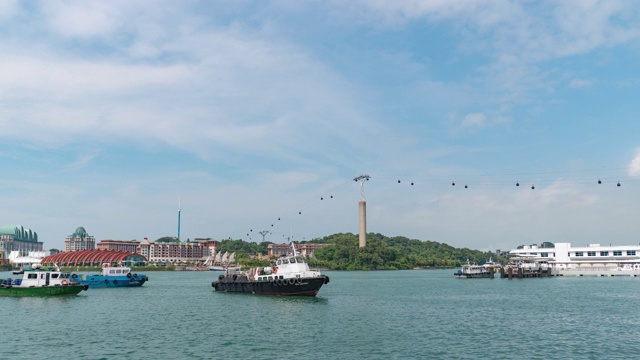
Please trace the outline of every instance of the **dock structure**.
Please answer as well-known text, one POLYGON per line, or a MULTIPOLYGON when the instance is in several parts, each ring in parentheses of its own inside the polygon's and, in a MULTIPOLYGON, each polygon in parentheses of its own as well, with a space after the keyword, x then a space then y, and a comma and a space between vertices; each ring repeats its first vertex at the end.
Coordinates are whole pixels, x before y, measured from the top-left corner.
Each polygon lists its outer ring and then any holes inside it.
POLYGON ((500 277, 509 279, 518 278, 518 279, 525 278, 536 278, 556 276, 552 272, 550 268, 534 267, 526 268, 528 267, 516 267, 518 268, 510 267, 505 268, 500 268, 500 277))

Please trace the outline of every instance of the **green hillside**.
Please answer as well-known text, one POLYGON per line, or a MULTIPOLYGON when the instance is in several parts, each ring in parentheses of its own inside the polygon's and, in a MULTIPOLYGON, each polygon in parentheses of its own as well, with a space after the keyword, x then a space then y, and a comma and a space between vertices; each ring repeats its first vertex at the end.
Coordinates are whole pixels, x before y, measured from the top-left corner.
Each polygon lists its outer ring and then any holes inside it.
POLYGON ((473 263, 483 264, 491 257, 496 261, 506 263, 507 259, 488 252, 463 248, 455 248, 446 244, 430 241, 422 241, 399 236, 390 238, 380 234, 371 233, 367 234, 367 243, 365 248, 359 248, 357 235, 350 233, 336 234, 311 241, 313 243, 327 243, 332 245, 315 251, 315 260, 313 265, 339 270, 387 270, 425 268, 451 268, 460 266, 468 260, 473 263))
MULTIPOLYGON (((367 234, 367 247, 360 249, 358 242, 358 235, 350 233, 340 233, 300 243, 326 243, 331 245, 324 248, 316 250, 314 258, 310 259, 311 266, 337 270, 386 270, 428 268, 455 268, 460 266, 468 260, 473 263, 483 264, 492 256, 494 261, 506 263, 507 259, 488 252, 463 248, 455 248, 446 244, 430 241, 423 241, 400 236, 396 237, 387 237, 381 234, 371 233, 367 234)), ((219 242, 218 250, 236 252, 238 262, 247 266, 265 266, 269 264, 269 260, 258 260, 253 257, 258 254, 266 255, 269 242, 256 243, 239 240, 224 240, 219 242)))

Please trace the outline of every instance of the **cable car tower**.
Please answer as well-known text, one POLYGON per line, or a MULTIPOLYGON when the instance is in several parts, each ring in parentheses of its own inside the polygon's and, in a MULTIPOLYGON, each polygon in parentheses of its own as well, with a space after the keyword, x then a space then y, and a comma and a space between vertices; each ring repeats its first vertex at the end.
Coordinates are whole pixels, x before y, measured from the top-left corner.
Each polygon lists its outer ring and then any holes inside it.
POLYGON ((360 193, 361 199, 359 202, 359 247, 363 249, 366 245, 366 202, 364 194, 364 183, 370 179, 370 176, 365 174, 366 175, 361 175, 353 179, 356 182, 360 182, 360 193))

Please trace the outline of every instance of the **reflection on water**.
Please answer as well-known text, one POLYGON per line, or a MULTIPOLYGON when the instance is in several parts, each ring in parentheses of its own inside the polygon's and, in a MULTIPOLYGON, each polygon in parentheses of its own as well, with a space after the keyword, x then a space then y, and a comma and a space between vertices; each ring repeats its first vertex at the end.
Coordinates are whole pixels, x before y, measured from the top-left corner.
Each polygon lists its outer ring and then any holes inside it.
POLYGON ((320 359, 471 358, 483 357, 556 359, 565 358, 631 358, 637 355, 632 346, 609 346, 613 344, 635 344, 640 333, 639 296, 640 278, 553 278, 531 279, 454 279, 452 270, 419 271, 327 272, 332 282, 322 287, 317 297, 281 297, 215 292, 210 285, 216 274, 208 272, 152 272, 143 288, 90 289, 75 297, 45 298, 0 298, 4 326, 0 326, 0 340, 27 341, 31 346, 3 346, 3 358, 48 358, 54 349, 57 357, 71 359, 151 358, 210 359, 224 354, 239 358, 280 359, 284 356, 320 359), (61 339, 73 339, 74 347, 61 346, 61 339))

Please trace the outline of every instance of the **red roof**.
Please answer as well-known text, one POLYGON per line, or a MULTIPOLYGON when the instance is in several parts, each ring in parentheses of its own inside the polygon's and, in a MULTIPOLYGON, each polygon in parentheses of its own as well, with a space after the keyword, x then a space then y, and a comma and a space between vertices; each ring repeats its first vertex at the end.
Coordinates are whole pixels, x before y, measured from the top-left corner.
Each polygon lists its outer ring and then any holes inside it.
POLYGON ((42 259, 42 264, 53 263, 63 266, 75 265, 111 263, 116 263, 125 260, 131 256, 135 256, 144 258, 142 255, 130 252, 113 250, 79 250, 81 251, 64 252, 48 256, 42 259))

